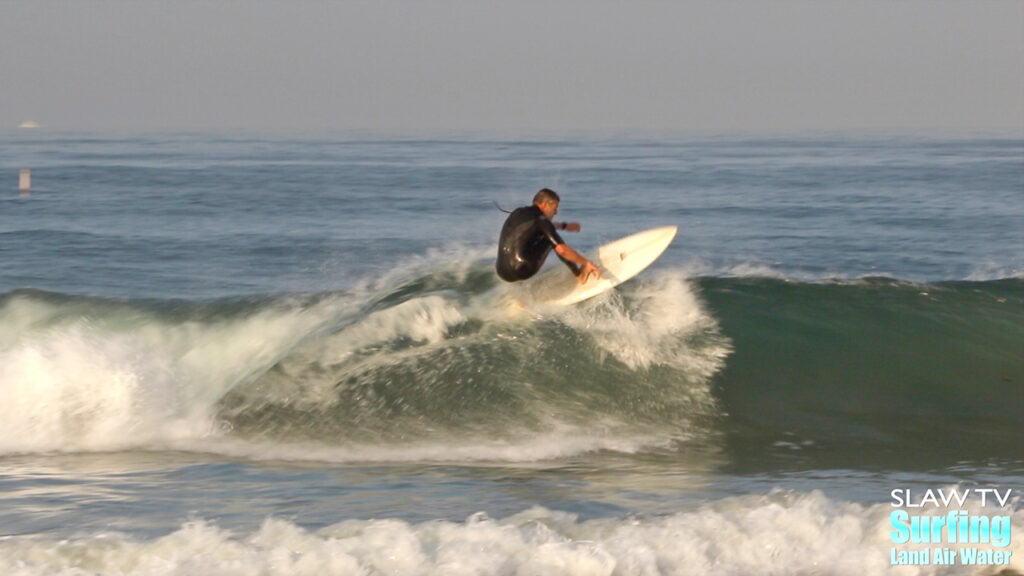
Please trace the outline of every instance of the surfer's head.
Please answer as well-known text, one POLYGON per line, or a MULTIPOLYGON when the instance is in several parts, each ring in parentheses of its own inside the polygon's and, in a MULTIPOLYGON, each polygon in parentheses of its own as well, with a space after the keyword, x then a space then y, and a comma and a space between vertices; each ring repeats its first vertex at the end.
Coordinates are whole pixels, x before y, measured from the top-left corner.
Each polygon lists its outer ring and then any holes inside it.
POLYGON ((542 188, 534 197, 533 202, 544 214, 549 219, 553 217, 557 212, 560 199, 557 193, 552 190, 547 188, 542 188))

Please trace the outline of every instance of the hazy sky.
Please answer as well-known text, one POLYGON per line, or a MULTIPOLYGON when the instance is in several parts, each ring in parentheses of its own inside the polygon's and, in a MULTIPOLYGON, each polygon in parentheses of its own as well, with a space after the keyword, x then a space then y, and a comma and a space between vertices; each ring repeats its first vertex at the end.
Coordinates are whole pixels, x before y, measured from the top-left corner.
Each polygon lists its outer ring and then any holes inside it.
POLYGON ((1024 1, 779 0, 741 1, 413 1, 190 1, 0 0, 0 129, 33 119, 48 129, 139 131, 170 130, 234 130, 315 134, 355 130, 394 134, 435 134, 706 133, 888 130, 1024 133, 1024 1))

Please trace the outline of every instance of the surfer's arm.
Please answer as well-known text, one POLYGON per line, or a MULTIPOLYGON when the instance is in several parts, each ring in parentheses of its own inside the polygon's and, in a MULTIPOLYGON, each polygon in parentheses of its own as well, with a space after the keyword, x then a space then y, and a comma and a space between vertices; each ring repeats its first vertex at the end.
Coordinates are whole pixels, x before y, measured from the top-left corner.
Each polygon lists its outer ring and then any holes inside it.
POLYGON ((579 232, 581 229, 581 225, 577 222, 554 222, 553 225, 559 230, 567 231, 572 232, 579 232))
POLYGON ((578 277, 581 283, 585 283, 592 274, 598 280, 601 276, 600 269, 596 267, 593 263, 581 255, 572 248, 566 244, 562 243, 555 246, 554 250, 560 257, 576 264, 581 267, 578 277))

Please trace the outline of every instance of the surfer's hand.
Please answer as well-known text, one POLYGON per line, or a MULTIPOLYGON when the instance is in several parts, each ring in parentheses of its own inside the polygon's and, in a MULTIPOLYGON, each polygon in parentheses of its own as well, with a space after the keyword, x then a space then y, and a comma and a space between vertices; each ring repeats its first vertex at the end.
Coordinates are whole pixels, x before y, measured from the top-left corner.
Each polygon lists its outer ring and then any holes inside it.
POLYGON ((581 225, 577 222, 569 222, 564 224, 563 230, 570 232, 579 232, 581 229, 581 225))
POLYGON ((584 264, 582 269, 577 277, 580 284, 585 284, 592 275, 595 279, 600 279, 601 275, 600 269, 599 269, 592 263, 588 261, 584 264))

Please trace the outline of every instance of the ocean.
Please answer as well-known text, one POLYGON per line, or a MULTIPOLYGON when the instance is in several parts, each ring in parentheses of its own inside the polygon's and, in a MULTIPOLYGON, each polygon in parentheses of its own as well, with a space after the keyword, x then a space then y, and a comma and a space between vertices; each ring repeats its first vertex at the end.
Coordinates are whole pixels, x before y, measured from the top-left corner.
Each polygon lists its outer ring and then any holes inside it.
POLYGON ((1020 574, 1024 568, 1024 139, 1004 137, 805 136, 563 140, 308 138, 194 134, 133 136, 56 133, 40 129, 0 132, 0 572, 10 575, 156 575, 397 574, 401 575, 1020 574), (508 209, 527 204, 542 186, 562 195, 559 218, 583 224, 564 239, 583 254, 621 236, 656 226, 678 225, 678 236, 657 263, 621 287, 573 307, 510 315, 500 303, 517 289, 494 274, 497 235, 508 209), (19 170, 31 169, 31 191, 18 193, 19 170))

